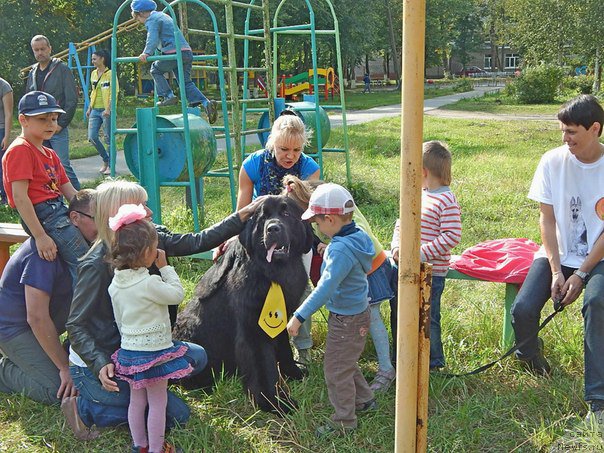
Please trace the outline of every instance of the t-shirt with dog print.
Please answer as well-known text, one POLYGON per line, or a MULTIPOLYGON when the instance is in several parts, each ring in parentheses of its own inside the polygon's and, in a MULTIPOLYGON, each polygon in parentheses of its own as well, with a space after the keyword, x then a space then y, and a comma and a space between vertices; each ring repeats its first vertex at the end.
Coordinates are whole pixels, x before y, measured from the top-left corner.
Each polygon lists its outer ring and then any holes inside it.
MULTIPOLYGON (((595 242, 604 230, 604 221, 596 213, 596 205, 604 196, 604 157, 593 163, 582 163, 570 151, 567 144, 544 153, 537 168, 527 198, 553 206, 556 222, 556 232, 561 264, 571 268, 579 268, 592 249, 595 242)), ((547 257, 543 245, 536 254, 535 258, 547 257)))

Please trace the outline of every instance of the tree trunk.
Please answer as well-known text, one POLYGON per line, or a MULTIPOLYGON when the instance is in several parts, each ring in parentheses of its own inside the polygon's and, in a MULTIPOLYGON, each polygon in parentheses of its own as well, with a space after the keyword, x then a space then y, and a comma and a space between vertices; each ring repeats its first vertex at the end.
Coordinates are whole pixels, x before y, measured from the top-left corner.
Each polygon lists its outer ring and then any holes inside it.
POLYGON ((601 82, 602 72, 600 57, 600 49, 599 46, 596 50, 594 66, 594 81, 592 90, 593 94, 597 94, 600 90, 601 86, 601 82))
POLYGON ((400 87, 401 69, 402 69, 398 55, 397 42, 393 26, 392 15, 389 0, 384 0, 388 22, 389 33, 391 50, 392 50, 392 59, 394 67, 394 71, 397 81, 399 81, 399 85, 400 87))

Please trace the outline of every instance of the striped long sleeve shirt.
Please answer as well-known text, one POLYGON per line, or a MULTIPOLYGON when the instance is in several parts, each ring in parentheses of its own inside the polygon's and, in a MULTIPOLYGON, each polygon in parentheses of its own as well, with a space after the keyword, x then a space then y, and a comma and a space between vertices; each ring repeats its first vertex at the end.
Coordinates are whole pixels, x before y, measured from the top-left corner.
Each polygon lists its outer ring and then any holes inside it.
MULTIPOLYGON (((443 276, 447 275, 452 249, 461 241, 461 214, 459 205, 455 196, 447 185, 432 191, 424 190, 422 194, 421 237, 421 261, 432 263, 434 276, 443 276)), ((399 247, 399 235, 400 223, 397 219, 391 246, 392 250, 399 247)))

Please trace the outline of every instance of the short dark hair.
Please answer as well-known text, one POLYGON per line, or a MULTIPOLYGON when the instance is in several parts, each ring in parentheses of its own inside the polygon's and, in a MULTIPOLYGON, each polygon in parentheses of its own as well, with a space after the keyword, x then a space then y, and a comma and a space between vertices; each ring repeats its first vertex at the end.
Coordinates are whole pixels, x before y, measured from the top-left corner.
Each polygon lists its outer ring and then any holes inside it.
POLYGON ((109 262, 117 269, 135 269, 144 266, 143 260, 143 255, 146 251, 157 239, 157 231, 151 222, 142 219, 135 222, 120 227, 115 233, 114 239, 111 245, 111 249, 109 253, 109 262))
POLYGON ((564 104, 558 112, 557 117, 559 121, 566 125, 582 125, 585 129, 589 129, 595 122, 599 122, 600 128, 598 136, 602 136, 602 130, 604 126, 604 110, 594 95, 579 95, 564 104))
POLYGON ((111 60, 110 55, 108 51, 104 49, 99 49, 95 51, 91 54, 99 56, 97 57, 103 58, 104 64, 108 69, 111 69, 111 60))
POLYGON ((81 189, 74 195, 69 204, 68 212, 77 211, 88 211, 94 212, 95 208, 93 204, 95 202, 96 194, 96 190, 92 189, 81 189))

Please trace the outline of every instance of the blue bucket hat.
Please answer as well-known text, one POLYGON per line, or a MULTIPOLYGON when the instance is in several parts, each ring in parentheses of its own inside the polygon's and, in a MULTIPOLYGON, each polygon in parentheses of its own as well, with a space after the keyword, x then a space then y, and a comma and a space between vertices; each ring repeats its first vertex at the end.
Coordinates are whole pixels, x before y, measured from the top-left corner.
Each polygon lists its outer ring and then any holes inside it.
POLYGON ((157 6, 155 2, 152 0, 133 0, 131 4, 131 10, 134 12, 139 12, 152 11, 156 10, 157 6))
POLYGON ((19 109, 19 113, 28 116, 34 116, 49 113, 66 113, 58 104, 55 98, 50 94, 40 91, 34 91, 26 94, 20 99, 18 109, 19 109))

